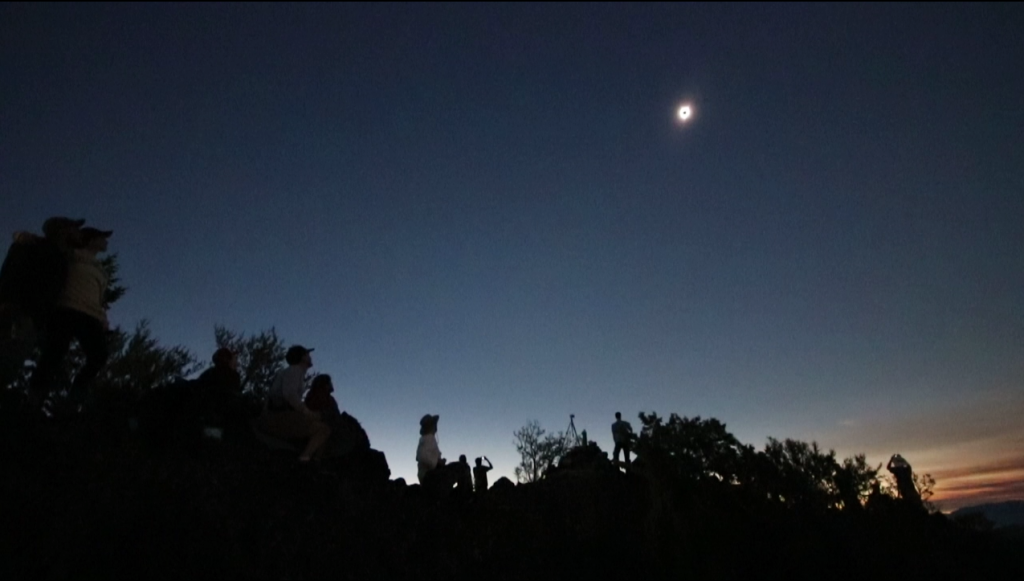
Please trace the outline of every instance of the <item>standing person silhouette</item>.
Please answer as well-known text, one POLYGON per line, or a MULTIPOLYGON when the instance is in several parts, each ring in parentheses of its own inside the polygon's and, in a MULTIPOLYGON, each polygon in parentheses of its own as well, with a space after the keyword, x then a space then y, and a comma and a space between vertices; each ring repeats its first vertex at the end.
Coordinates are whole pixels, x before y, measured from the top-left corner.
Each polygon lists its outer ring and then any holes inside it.
POLYGON ((31 389, 37 397, 44 397, 59 383, 56 377, 60 372, 73 340, 77 340, 86 358, 85 364, 76 375, 70 389, 69 398, 80 405, 89 393, 92 383, 107 362, 108 357, 107 334, 110 328, 107 316, 106 293, 109 282, 107 274, 97 256, 107 251, 109 238, 114 232, 83 227, 78 233, 77 246, 69 256, 66 279, 49 324, 38 367, 34 371, 31 381, 31 389))
POLYGON ((475 459, 475 466, 473 470, 475 489, 476 493, 484 493, 488 488, 488 472, 493 469, 493 464, 485 455, 482 460, 486 460, 488 466, 483 466, 480 456, 475 459))
POLYGON ((439 415, 425 414, 420 421, 420 437, 417 449, 416 456, 418 471, 418 481, 422 486, 430 473, 444 463, 437 442, 436 435, 438 427, 439 415))
POLYGON ((620 451, 624 452, 625 462, 626 466, 630 464, 631 441, 633 437, 633 433, 631 425, 627 422, 622 420, 620 412, 616 412, 615 415, 616 420, 611 427, 614 443, 613 459, 617 465, 619 462, 619 455, 620 451))
POLYGON ((897 489, 901 499, 910 504, 916 506, 922 506, 922 500, 914 482, 912 469, 910 464, 898 453, 892 456, 887 466, 888 471, 893 474, 897 482, 897 489))

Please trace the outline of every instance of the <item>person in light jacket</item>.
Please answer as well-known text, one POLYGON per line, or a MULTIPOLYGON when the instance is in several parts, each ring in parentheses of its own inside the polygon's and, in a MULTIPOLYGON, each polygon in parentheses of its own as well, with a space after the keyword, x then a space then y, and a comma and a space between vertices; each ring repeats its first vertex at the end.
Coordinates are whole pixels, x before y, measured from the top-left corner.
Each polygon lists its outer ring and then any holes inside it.
POLYGON ((331 433, 330 427, 322 421, 321 413, 309 409, 302 400, 305 374, 313 365, 310 353, 314 350, 296 344, 287 351, 286 358, 289 367, 278 373, 269 391, 264 411, 258 422, 259 429, 272 436, 286 440, 308 439, 305 447, 299 458, 300 462, 309 462, 314 456, 318 458, 331 433))
POLYGON ((420 419, 420 437, 416 455, 416 459, 418 467, 418 479, 421 485, 424 483, 429 473, 444 463, 438 445, 436 437, 438 426, 439 415, 427 414, 420 419))
POLYGON ((38 394, 44 394, 56 387, 56 378, 69 351, 72 340, 77 340, 86 358, 85 364, 77 374, 71 386, 70 395, 73 401, 81 402, 108 359, 107 334, 110 328, 106 308, 106 293, 109 282, 108 277, 97 256, 108 250, 108 239, 114 232, 82 227, 79 234, 78 246, 69 257, 66 280, 57 303, 57 307, 50 321, 39 364, 33 374, 31 383, 32 391, 38 394))

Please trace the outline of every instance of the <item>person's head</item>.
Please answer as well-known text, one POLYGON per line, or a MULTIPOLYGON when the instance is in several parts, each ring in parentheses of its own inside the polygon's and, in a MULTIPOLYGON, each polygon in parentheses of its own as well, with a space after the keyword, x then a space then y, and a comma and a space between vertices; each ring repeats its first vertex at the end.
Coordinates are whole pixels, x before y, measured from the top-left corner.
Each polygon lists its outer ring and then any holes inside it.
POLYGON ((475 460, 476 467, 477 466, 482 466, 482 459, 481 457, 477 457, 475 460))
POLYGON ((621 420, 621 414, 620 412, 616 412, 615 415, 616 420, 621 420))
POLYGON ((439 415, 425 414, 420 421, 420 434, 423 435, 434 434, 437 432, 439 415))
POLYGON ((75 232, 87 222, 83 219, 73 219, 65 217, 55 216, 47 219, 43 224, 42 229, 44 236, 51 239, 61 235, 70 230, 75 232))
POLYGON ((108 238, 113 234, 113 231, 105 231, 94 228, 88 227, 80 229, 79 236, 79 248, 97 253, 104 252, 108 249, 108 238))
POLYGON ((286 354, 286 361, 290 366, 303 365, 308 368, 312 367, 313 364, 310 353, 315 349, 310 348, 306 348, 300 345, 295 345, 290 347, 286 354))
POLYGON ((237 370, 238 366, 238 360, 237 355, 231 350, 225 347, 223 347, 216 350, 212 357, 212 361, 215 367, 222 367, 237 370))
POLYGON ((324 391, 329 394, 333 392, 334 390, 331 376, 327 374, 319 374, 313 380, 311 386, 311 390, 324 391))
POLYGON ((42 230, 46 239, 56 244, 63 249, 73 248, 77 248, 81 246, 80 230, 86 221, 83 219, 74 219, 56 216, 47 219, 43 224, 42 230))
POLYGON ((464 454, 459 456, 459 462, 463 464, 467 464, 467 459, 465 455, 464 454))

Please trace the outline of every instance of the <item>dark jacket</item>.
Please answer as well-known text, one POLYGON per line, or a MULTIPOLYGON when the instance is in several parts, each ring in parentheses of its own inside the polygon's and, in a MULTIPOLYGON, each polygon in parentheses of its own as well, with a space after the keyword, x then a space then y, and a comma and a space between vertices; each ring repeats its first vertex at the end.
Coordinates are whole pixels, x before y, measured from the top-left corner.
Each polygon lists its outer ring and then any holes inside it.
POLYGON ((230 422, 236 420, 245 413, 242 401, 242 391, 241 378, 239 372, 228 367, 216 365, 203 372, 195 382, 195 390, 194 397, 203 414, 208 415, 210 420, 217 422, 230 422))
POLYGON ((306 395, 304 402, 307 407, 312 411, 319 412, 326 418, 340 416, 340 410, 335 399, 330 394, 326 389, 320 388, 318 389, 311 389, 306 395))
POLYGON ((10 246, 0 271, 0 304, 14 305, 33 318, 37 326, 42 327, 52 314, 63 291, 68 271, 68 258, 52 241, 27 233, 16 234, 14 243, 10 246))
POLYGON ((199 376, 198 381, 202 389, 213 391, 229 395, 241 395, 242 391, 240 372, 225 366, 214 366, 205 371, 199 376))

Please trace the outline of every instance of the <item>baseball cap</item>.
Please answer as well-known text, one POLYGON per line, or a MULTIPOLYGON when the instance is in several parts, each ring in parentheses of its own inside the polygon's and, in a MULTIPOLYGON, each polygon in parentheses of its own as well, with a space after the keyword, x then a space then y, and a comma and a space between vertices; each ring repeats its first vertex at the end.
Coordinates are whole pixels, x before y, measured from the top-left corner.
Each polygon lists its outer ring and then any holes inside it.
POLYGON ((299 345, 294 345, 289 348, 286 354, 286 360, 289 365, 299 364, 305 355, 315 350, 313 348, 309 348, 299 345))

